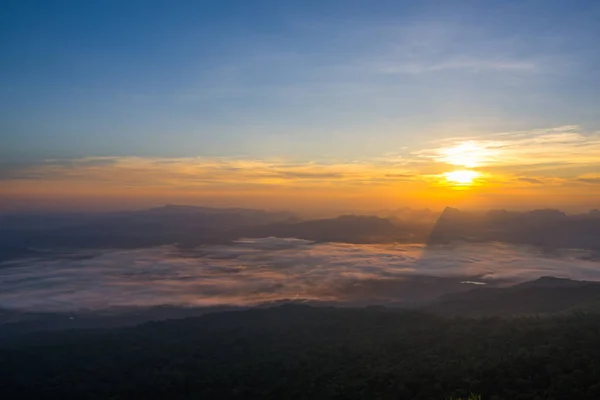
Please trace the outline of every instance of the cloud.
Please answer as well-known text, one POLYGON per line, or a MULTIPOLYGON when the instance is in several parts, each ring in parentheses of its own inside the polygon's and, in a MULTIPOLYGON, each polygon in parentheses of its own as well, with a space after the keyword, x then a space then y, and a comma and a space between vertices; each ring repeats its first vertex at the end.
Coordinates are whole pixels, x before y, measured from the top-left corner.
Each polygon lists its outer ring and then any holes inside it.
POLYGON ((503 71, 507 72, 511 71, 516 72, 534 72, 539 70, 538 64, 530 61, 504 60, 483 59, 469 58, 452 58, 446 60, 422 62, 417 63, 413 62, 393 63, 383 63, 372 66, 373 70, 377 71, 384 74, 422 74, 450 70, 463 70, 471 72, 496 71, 499 72, 503 71))
POLYGON ((438 147, 413 152, 413 156, 451 165, 473 168, 492 173, 531 175, 523 178, 539 178, 544 175, 548 177, 577 178, 577 176, 600 168, 600 134, 596 132, 585 133, 578 125, 568 125, 554 128, 502 133, 478 137, 447 139, 439 143, 438 147))
MULTIPOLYGON (((373 74, 425 74, 443 71, 487 72, 536 73, 556 69, 559 65, 557 56, 541 51, 542 47, 529 48, 525 51, 519 49, 525 43, 499 37, 491 37, 477 25, 465 24, 465 20, 446 16, 442 18, 409 18, 401 24, 380 22, 372 26, 361 26, 359 30, 355 24, 346 27, 345 35, 350 35, 355 43, 364 43, 366 48, 355 57, 346 57, 344 64, 351 69, 373 74)), ((332 21, 328 21, 326 26, 330 27, 332 21)))
POLYGON ((540 180, 535 178, 519 178, 518 180, 520 181, 529 183, 534 184, 540 184, 544 183, 540 180))
POLYGON ((286 183, 300 185, 304 183, 316 184, 343 183, 349 184, 370 182, 393 181, 397 175, 404 180, 409 177, 419 180, 418 174, 401 166, 399 161, 389 162, 304 162, 277 160, 256 160, 250 159, 193 157, 179 158, 106 157, 97 158, 86 158, 66 160, 52 160, 25 166, 5 168, 0 176, 3 180, 33 180, 80 181, 109 182, 126 185, 170 186, 181 184, 200 186, 210 184, 217 185, 232 184, 281 185, 286 183))
POLYGON ((600 280, 599 263, 583 259, 587 254, 573 250, 550 255, 528 247, 518 247, 502 244, 466 244, 455 247, 425 247, 421 245, 355 245, 339 243, 318 244, 298 239, 263 238, 241 240, 231 245, 205 246, 194 249, 180 249, 170 246, 134 250, 110 251, 80 258, 23 260, 0 264, 0 307, 29 310, 105 309, 115 307, 170 305, 204 306, 221 305, 252 305, 276 300, 290 299, 367 304, 401 302, 430 299, 444 293, 469 289, 469 285, 461 282, 483 282, 491 285, 525 281, 548 275, 578 279, 600 280))
MULTIPOLYGON (((433 182, 453 166, 471 168, 494 174, 509 174, 517 172, 521 175, 513 180, 531 183, 545 176, 576 178, 589 170, 600 167, 600 133, 583 134, 577 125, 559 127, 528 131, 502 133, 484 137, 448 139, 438 143, 436 147, 390 154, 357 161, 330 160, 301 162, 293 160, 210 157, 156 158, 132 157, 91 157, 63 160, 48 160, 35 164, 0 166, 0 180, 11 181, 44 180, 62 182, 92 182, 129 186, 168 186, 283 185, 310 186, 384 184, 409 181, 424 182, 433 182)), ((589 176, 580 176, 580 182, 589 182, 589 176)))
POLYGON ((232 206, 307 209, 331 208, 362 209, 391 206, 395 204, 441 208, 447 205, 459 207, 555 207, 579 210, 594 207, 594 198, 598 196, 597 173, 600 168, 600 132, 586 132, 575 124, 551 128, 448 139, 427 144, 420 151, 403 148, 382 155, 355 160, 323 159, 306 161, 289 159, 256 159, 237 157, 191 157, 169 158, 131 157, 91 157, 63 160, 49 160, 36 163, 0 165, 0 181, 4 189, 0 196, 5 208, 21 209, 26 203, 37 207, 49 204, 92 204, 100 209, 113 201, 112 210, 130 200, 132 207, 178 202, 209 205, 227 204, 232 206), (467 169, 475 170, 478 178, 468 185, 458 185, 445 179, 448 174, 467 169), (580 196, 572 197, 572 190, 579 190, 580 196), (485 199, 485 205, 475 202, 485 199))
POLYGON ((588 184, 594 184, 592 185, 600 184, 600 177, 582 177, 577 179, 579 181, 588 184))

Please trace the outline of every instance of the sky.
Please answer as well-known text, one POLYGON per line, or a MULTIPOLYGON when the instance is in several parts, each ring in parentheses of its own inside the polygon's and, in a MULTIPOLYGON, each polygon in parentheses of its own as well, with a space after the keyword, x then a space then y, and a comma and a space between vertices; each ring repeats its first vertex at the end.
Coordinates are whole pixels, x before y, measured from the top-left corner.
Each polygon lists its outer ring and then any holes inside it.
POLYGON ((594 0, 420 1, 341 0, 301 1, 154 1, 56 1, 6 0, 0 6, 0 88, 0 211, 59 209, 123 209, 177 203, 288 209, 371 209, 404 207, 529 208, 555 207, 575 212, 600 207, 600 3, 594 0))

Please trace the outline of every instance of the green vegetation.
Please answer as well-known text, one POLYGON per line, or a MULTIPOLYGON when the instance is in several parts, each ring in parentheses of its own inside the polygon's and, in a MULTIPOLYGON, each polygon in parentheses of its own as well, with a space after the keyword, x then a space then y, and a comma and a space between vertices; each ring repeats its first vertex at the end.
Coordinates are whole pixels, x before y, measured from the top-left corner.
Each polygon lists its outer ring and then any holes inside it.
POLYGON ((479 399, 487 400, 600 399, 600 315, 583 313, 558 316, 510 318, 493 317, 478 319, 458 318, 448 319, 420 313, 378 308, 357 309, 313 308, 305 306, 283 306, 275 308, 210 314, 202 317, 151 323, 131 328, 38 334, 20 338, 18 342, 6 343, 0 351, 0 398, 7 399, 367 399, 412 399, 416 400, 479 399))

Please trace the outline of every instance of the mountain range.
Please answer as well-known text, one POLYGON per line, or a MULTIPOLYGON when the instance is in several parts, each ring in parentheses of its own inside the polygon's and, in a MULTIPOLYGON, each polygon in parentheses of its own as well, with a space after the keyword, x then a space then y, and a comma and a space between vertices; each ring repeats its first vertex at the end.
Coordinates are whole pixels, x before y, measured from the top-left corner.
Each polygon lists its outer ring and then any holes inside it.
MULTIPOLYGON (((138 248, 170 244, 192 247, 204 244, 228 243, 245 237, 291 237, 321 242, 367 243, 423 243, 435 245, 459 241, 486 242, 492 241, 539 246, 546 249, 577 248, 600 252, 600 212, 594 210, 586 214, 569 215, 557 210, 537 210, 526 212, 495 210, 484 213, 465 212, 449 207, 444 210, 435 223, 419 218, 412 219, 408 214, 400 218, 365 215, 344 215, 332 218, 303 219, 292 213, 236 208, 216 208, 173 205, 146 210, 117 212, 100 214, 27 214, 0 216, 0 261, 70 249, 95 248, 138 248)), ((600 257, 598 253, 590 253, 589 257, 600 257)))
POLYGON ((534 245, 549 249, 568 248, 576 248, 594 250, 600 250, 600 214, 599 210, 593 210, 586 214, 570 215, 558 210, 551 209, 535 210, 527 212, 513 212, 505 210, 491 210, 486 213, 471 213, 448 207, 442 213, 432 229, 427 244, 442 244, 460 240, 483 242, 495 241, 516 244, 534 245))

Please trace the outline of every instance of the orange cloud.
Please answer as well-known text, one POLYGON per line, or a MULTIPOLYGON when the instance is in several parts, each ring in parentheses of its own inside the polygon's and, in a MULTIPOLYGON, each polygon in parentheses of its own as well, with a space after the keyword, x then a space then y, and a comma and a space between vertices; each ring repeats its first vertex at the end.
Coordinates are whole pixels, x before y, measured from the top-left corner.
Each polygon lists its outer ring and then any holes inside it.
POLYGON ((449 139, 429 149, 382 156, 371 160, 304 162, 285 160, 259 160, 236 158, 192 158, 95 157, 66 160, 49 160, 35 164, 0 168, 1 200, 3 208, 13 208, 26 203, 96 204, 100 207, 150 205, 173 202, 284 208, 380 208, 411 206, 440 208, 446 205, 478 207, 560 206, 585 208, 596 206, 600 193, 600 139, 597 134, 580 134, 577 127, 569 126, 538 131, 498 134, 490 138, 449 139))

